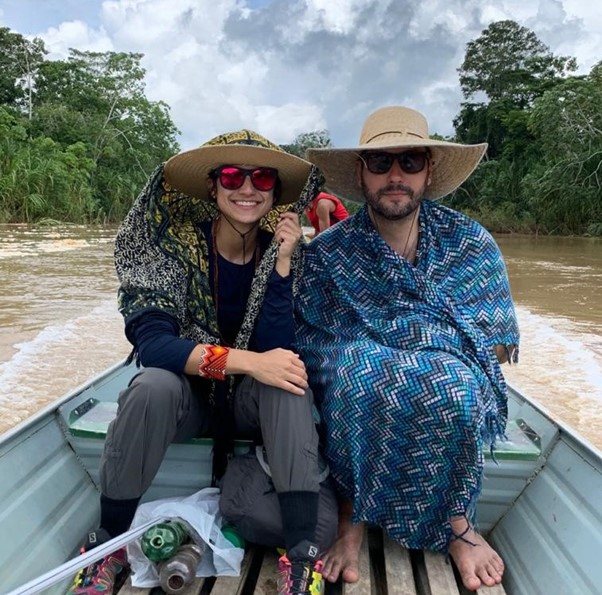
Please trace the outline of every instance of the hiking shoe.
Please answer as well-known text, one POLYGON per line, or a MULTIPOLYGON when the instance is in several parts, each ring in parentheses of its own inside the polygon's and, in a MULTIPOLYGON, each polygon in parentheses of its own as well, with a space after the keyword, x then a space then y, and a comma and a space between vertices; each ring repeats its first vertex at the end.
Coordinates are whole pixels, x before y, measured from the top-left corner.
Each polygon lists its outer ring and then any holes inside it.
MULTIPOLYGON (((67 595, 85 595, 104 594, 108 595, 113 593, 116 585, 122 584, 127 566, 126 551, 124 547, 118 550, 80 570, 76 576, 69 590, 67 595)), ((88 534, 87 543, 79 550, 82 554, 109 540, 110 536, 103 528, 88 534)))
POLYGON ((321 561, 299 560, 290 561, 285 553, 278 561, 278 595, 320 595, 324 593, 324 584, 321 572, 323 565, 321 561))

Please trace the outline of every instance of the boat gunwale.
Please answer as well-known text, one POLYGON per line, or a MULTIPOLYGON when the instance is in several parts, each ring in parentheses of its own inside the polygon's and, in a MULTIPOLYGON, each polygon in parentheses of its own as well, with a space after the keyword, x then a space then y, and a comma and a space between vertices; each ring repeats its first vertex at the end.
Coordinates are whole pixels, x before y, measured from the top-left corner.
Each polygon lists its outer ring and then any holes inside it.
POLYGON ((559 432, 558 441, 564 440, 570 445, 574 444, 581 451, 585 451, 590 456, 596 460, 598 464, 602 466, 602 450, 582 436, 578 432, 562 421, 556 418, 553 413, 538 401, 532 397, 514 387, 511 383, 506 383, 510 393, 509 398, 513 398, 521 404, 521 402, 525 403, 530 406, 538 413, 545 417, 547 421, 551 423, 558 428, 559 432))
POLYGON ((35 426, 47 416, 56 414, 61 406, 77 396, 95 384, 110 376, 120 368, 126 365, 126 360, 121 360, 97 374, 92 376, 66 394, 52 401, 31 415, 0 435, 0 446, 4 445, 21 433, 35 426))

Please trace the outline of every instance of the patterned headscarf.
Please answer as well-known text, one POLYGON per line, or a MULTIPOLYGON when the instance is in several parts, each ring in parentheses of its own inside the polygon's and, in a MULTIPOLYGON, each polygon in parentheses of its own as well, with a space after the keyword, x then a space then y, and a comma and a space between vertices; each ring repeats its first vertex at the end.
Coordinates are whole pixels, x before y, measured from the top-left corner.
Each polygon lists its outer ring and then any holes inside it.
MULTIPOLYGON (((207 344, 219 344, 219 336, 215 309, 211 295, 208 274, 209 247, 199 228, 200 223, 214 220, 219 214, 215 204, 180 193, 168 185, 164 178, 162 164, 156 170, 124 220, 117 234, 115 248, 115 265, 121 285, 118 294, 119 309, 128 324, 145 312, 156 309, 168 313, 178 321, 181 337, 207 344)), ((274 268, 277 252, 277 243, 272 239, 256 270, 243 322, 234 343, 234 348, 247 349, 252 332, 263 301, 267 281, 274 268)), ((281 213, 288 210, 301 215, 306 207, 317 193, 321 180, 319 170, 313 165, 297 203, 273 207, 260 222, 260 229, 273 233, 281 213)), ((296 292, 300 265, 301 251, 298 245, 292 259, 293 288, 296 292)))

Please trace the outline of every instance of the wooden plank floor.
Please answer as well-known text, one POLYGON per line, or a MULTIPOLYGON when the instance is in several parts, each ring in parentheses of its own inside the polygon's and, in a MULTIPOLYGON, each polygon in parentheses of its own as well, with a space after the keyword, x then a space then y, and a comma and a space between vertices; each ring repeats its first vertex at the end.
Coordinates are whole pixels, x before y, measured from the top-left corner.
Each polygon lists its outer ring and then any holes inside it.
MULTIPOLYGON (((378 531, 370 529, 364 540, 360 554, 360 580, 354 584, 326 584, 325 595, 467 595, 471 592, 459 586, 452 566, 443 555, 406 549, 385 537, 378 531)), ((240 577, 213 577, 205 579, 197 579, 179 595, 277 595, 277 552, 257 547, 248 550, 244 559, 240 577)), ((160 588, 144 589, 132 587, 129 578, 118 595, 160 595, 164 592, 160 588)), ((478 591, 479 595, 506 595, 502 585, 491 588, 483 588, 478 591)))

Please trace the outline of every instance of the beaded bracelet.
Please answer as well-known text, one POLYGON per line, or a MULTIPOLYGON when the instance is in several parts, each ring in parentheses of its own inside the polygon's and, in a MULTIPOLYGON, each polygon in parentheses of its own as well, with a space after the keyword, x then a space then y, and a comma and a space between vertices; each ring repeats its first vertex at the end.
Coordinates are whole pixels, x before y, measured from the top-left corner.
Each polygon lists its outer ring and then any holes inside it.
POLYGON ((202 345, 201 354, 198 370, 199 376, 219 380, 225 380, 225 372, 229 350, 227 347, 210 345, 202 345))

